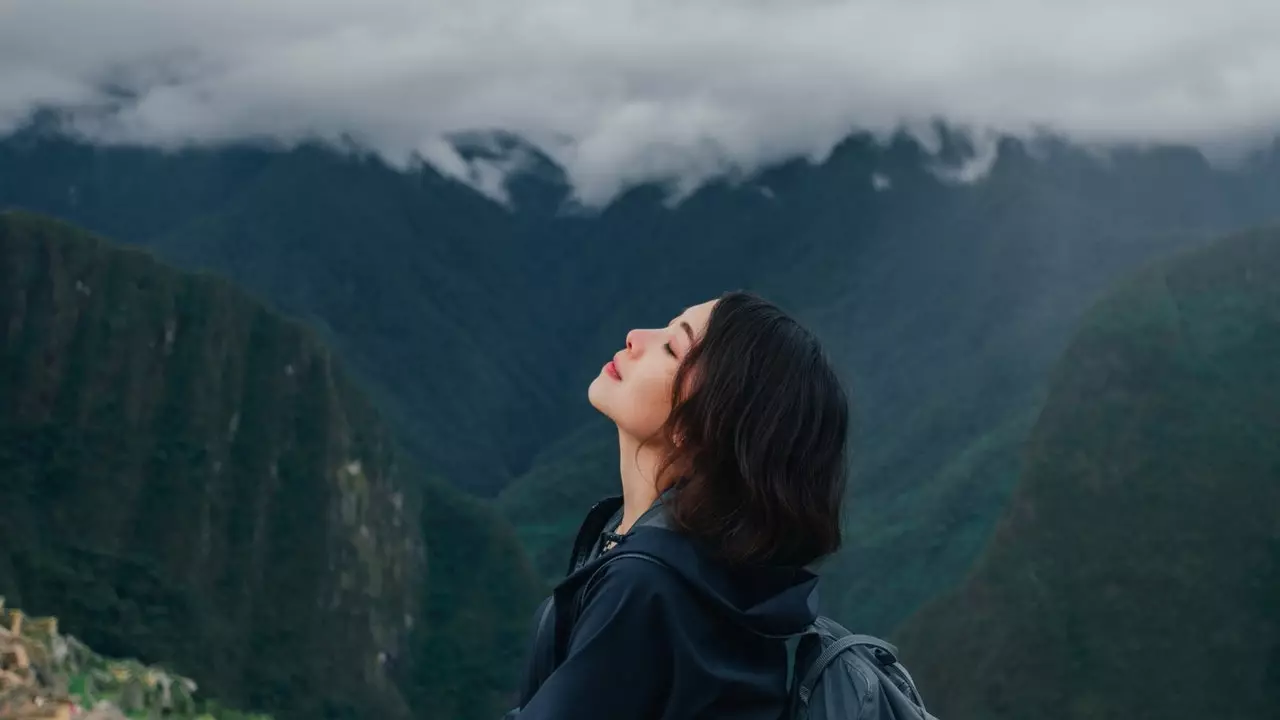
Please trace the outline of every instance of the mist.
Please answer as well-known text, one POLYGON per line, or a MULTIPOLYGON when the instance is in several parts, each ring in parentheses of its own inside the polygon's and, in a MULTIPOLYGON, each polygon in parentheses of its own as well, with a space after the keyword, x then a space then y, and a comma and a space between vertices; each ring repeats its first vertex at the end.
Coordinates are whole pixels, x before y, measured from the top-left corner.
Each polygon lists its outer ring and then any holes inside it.
POLYGON ((401 165, 421 156, 438 168, 496 193, 501 180, 462 161, 448 140, 455 132, 502 129, 527 139, 564 167, 580 202, 600 205, 634 182, 669 180, 687 189, 722 173, 741 173, 797 155, 819 160, 850 131, 927 127, 935 118, 980 132, 1028 135, 1049 130, 1085 144, 1180 142, 1208 147, 1269 141, 1280 122, 1280 3, 1262 0, 1225 0, 1217 5, 1183 0, 860 0, 468 0, 461 2, 390 0, 0 0, 0 134, 21 126, 39 108, 59 109, 75 132, 102 143, 139 143, 161 147, 267 138, 287 143, 308 139, 352 140, 401 165))

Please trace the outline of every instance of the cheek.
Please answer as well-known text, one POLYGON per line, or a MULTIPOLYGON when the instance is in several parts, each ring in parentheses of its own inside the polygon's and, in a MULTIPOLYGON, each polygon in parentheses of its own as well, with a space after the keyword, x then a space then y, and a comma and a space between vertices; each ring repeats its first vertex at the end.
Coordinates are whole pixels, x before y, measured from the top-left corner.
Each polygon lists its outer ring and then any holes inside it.
POLYGON ((666 368, 637 367, 632 369, 623 383, 617 383, 602 375, 593 380, 588 390, 588 397, 593 406, 614 421, 621 429, 637 438, 647 438, 657 432, 670 414, 671 402, 672 374, 665 372, 666 368))
POLYGON ((636 393, 640 396, 638 400, 645 406, 655 411, 660 411, 665 415, 670 409, 671 391, 672 387, 671 378, 662 376, 645 378, 645 383, 639 385, 636 393))
POLYGON ((635 378, 635 382, 628 389, 627 400, 629 419, 637 432, 644 434, 655 432, 665 421, 670 412, 671 378, 660 375, 653 375, 635 378))

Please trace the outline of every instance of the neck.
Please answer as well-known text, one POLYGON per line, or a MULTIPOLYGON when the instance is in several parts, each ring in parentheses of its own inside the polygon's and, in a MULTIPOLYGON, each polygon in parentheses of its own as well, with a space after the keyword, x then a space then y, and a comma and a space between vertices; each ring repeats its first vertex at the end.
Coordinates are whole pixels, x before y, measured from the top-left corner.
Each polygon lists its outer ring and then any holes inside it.
POLYGON ((620 467, 623 501, 623 518, 616 532, 623 534, 629 531, 642 514, 650 508, 661 492, 656 482, 656 472, 660 457, 658 449, 651 445, 641 448, 639 441, 619 431, 620 467))

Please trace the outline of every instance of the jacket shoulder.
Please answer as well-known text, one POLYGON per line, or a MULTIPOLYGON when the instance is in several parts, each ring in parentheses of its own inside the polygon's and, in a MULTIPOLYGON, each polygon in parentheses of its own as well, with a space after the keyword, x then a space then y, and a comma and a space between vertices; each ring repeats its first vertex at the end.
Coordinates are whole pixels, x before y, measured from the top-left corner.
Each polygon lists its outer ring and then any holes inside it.
POLYGON ((607 588, 610 594, 623 593, 630 595, 637 594, 646 597, 671 599, 688 595, 688 589, 679 573, 665 562, 647 553, 631 552, 619 548, 611 551, 600 559, 600 564, 584 586, 582 593, 584 600, 588 600, 602 588, 607 588))

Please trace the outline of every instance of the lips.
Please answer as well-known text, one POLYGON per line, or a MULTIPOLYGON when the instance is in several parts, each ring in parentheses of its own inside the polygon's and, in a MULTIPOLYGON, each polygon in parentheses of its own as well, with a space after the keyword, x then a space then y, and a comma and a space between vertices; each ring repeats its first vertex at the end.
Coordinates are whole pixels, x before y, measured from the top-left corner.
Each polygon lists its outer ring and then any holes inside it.
POLYGON ((612 360, 605 364, 604 369, 605 373, 614 379, 620 381, 622 378, 615 362, 612 360))

